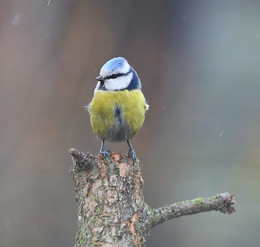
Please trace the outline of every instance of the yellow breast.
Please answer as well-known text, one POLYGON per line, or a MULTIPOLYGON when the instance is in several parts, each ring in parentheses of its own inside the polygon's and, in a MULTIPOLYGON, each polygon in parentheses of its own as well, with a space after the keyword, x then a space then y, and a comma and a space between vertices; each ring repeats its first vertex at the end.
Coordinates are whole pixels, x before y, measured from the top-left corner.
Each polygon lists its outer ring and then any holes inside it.
POLYGON ((136 89, 136 90, 107 91, 97 90, 95 91, 94 96, 91 102, 88 107, 92 129, 95 134, 100 140, 117 141, 123 141, 132 139, 135 136, 142 126, 145 118, 145 113, 147 109, 148 111, 148 106, 142 93, 141 90, 136 89))

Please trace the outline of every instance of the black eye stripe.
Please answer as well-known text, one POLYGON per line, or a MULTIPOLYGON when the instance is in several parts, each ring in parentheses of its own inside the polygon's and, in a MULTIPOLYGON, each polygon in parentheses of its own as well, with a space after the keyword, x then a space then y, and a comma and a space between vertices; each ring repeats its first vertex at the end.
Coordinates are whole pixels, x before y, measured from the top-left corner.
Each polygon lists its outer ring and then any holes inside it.
POLYGON ((105 79, 114 79, 123 75, 125 74, 119 73, 117 74, 113 74, 109 76, 105 77, 105 79))
POLYGON ((130 71, 126 73, 123 73, 113 74, 104 78, 105 79, 113 79, 117 78, 121 76, 127 75, 132 72, 130 71))

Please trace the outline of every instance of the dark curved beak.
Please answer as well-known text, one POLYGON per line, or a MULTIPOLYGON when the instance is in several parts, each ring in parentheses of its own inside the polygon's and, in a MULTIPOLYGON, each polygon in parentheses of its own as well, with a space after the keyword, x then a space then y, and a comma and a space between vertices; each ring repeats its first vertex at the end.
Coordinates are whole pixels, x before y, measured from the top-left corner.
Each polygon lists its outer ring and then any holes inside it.
POLYGON ((104 77, 100 75, 101 76, 96 77, 96 80, 99 81, 104 81, 104 77))

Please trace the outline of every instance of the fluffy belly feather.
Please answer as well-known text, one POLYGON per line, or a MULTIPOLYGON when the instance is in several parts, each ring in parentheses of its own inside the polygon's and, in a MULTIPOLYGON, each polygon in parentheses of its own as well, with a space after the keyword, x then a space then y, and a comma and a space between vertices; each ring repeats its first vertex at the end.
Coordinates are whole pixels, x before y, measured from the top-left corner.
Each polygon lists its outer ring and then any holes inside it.
POLYGON ((135 136, 142 126, 144 121, 145 116, 145 112, 148 108, 148 105, 146 104, 144 96, 140 90, 136 90, 108 91, 104 91, 99 90, 95 91, 94 96, 91 102, 88 107, 92 129, 96 136, 101 140, 105 140, 113 142, 119 142, 132 139, 135 136))

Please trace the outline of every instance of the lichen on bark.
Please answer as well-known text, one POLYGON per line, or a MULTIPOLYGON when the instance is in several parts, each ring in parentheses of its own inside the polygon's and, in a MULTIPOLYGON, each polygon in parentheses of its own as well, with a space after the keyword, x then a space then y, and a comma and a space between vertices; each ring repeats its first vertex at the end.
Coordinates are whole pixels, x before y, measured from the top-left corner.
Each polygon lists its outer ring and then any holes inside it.
POLYGON ((124 155, 112 153, 110 157, 97 156, 89 154, 85 154, 73 148, 68 150, 72 157, 73 165, 71 171, 75 182, 76 198, 78 205, 78 231, 76 237, 76 243, 75 247, 98 246, 113 247, 121 246, 132 247, 138 247, 145 246, 146 242, 145 238, 151 228, 169 219, 192 214, 214 210, 231 214, 236 210, 231 206, 235 203, 234 195, 227 192, 219 194, 215 196, 206 198, 198 198, 181 202, 175 203, 155 209, 151 208, 145 203, 143 193, 143 179, 141 173, 140 162, 137 158, 134 164, 132 160, 128 155, 124 155))

